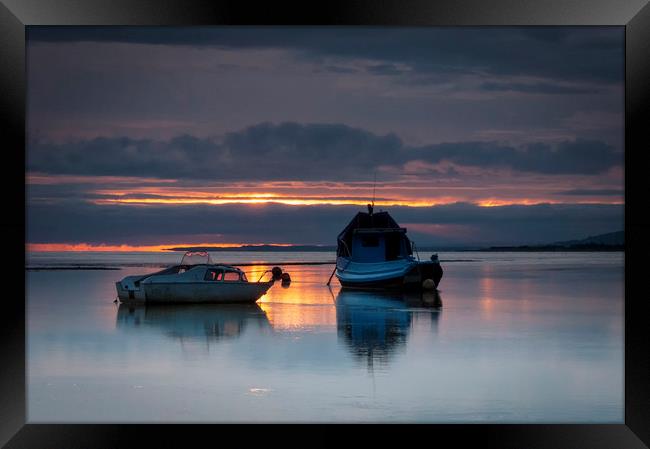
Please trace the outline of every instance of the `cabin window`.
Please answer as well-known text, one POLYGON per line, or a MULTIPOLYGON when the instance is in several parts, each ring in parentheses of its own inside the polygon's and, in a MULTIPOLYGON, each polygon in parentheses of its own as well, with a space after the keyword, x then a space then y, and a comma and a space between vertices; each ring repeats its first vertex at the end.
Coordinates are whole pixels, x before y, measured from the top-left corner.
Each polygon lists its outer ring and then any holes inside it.
POLYGON ((240 274, 237 272, 228 271, 224 273, 224 277, 223 280, 227 282, 239 281, 240 279, 240 274))
POLYGON ((245 273, 242 272, 241 275, 241 280, 245 282, 248 282, 247 278, 245 274, 245 273))
POLYGON ((380 234, 361 235, 357 234, 354 238, 352 244, 352 258, 354 261, 365 262, 379 262, 385 260, 385 251, 384 236, 380 234))
POLYGON ((376 236, 363 236, 361 239, 361 243, 363 247, 378 247, 379 245, 379 238, 376 236))
POLYGON ((220 275, 223 273, 219 270, 210 269, 206 271, 204 279, 206 281, 215 281, 220 280, 220 275))
POLYGON ((401 247, 402 235, 395 233, 386 236, 386 252, 385 256, 387 261, 394 260, 398 259, 401 255, 401 247))

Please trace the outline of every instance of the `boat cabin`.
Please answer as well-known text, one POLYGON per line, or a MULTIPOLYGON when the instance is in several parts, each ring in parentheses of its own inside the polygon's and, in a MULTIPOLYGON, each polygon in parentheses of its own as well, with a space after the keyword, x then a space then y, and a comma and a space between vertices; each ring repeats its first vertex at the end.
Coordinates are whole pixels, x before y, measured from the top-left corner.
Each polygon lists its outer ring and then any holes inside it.
POLYGON ((161 271, 146 276, 134 284, 137 286, 145 279, 149 279, 153 282, 171 282, 175 281, 182 282, 212 281, 221 282, 248 282, 245 273, 241 270, 235 267, 223 265, 210 265, 198 264, 196 265, 179 265, 173 266, 161 271))
POLYGON ((368 263, 389 261, 407 258, 412 255, 411 243, 406 234, 406 229, 399 226, 387 212, 372 213, 372 208, 369 207, 369 213, 359 212, 339 235, 337 241, 337 256, 346 258, 356 262, 368 263))
POLYGON ((142 283, 173 282, 198 282, 205 281, 228 282, 248 282, 246 275, 243 271, 238 268, 231 266, 214 264, 207 252, 186 252, 182 259, 180 264, 169 267, 160 271, 141 276, 130 276, 125 278, 123 282, 127 288, 139 288, 142 283))
POLYGON ((244 272, 238 269, 231 267, 222 266, 214 268, 209 266, 205 272, 204 280, 209 281, 238 282, 238 281, 247 282, 248 281, 244 272))

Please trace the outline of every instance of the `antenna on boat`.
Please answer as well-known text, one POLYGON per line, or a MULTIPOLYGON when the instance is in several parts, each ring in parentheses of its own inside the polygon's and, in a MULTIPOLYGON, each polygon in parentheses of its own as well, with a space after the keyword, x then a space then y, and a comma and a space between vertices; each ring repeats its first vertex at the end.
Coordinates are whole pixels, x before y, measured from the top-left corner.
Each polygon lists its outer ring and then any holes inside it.
POLYGON ((371 204, 368 204, 368 210, 370 215, 372 215, 374 207, 375 198, 376 178, 376 169, 374 173, 373 192, 372 200, 371 204))

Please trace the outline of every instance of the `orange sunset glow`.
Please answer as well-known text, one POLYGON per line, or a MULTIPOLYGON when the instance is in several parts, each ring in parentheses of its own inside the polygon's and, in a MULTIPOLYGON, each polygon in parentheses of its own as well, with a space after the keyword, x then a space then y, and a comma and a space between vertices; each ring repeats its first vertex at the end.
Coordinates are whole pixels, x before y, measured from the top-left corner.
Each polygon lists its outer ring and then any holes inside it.
MULTIPOLYGON (((353 205, 363 207, 370 202, 375 194, 372 187, 365 183, 360 185, 337 183, 261 183, 250 183, 199 188, 188 186, 137 186, 127 189, 101 189, 91 190, 92 194, 99 198, 88 200, 97 205, 208 205, 247 204, 251 205, 270 204, 279 204, 291 206, 328 206, 353 205), (251 187, 256 187, 261 190, 252 190, 251 187)), ((532 180, 528 186, 496 185, 489 190, 469 185, 422 185, 421 183, 405 184, 399 181, 385 182, 376 188, 375 206, 383 206, 430 207, 465 202, 484 207, 519 205, 560 204, 566 203, 567 199, 549 192, 548 185, 537 186, 532 180)), ((617 196, 603 197, 584 196, 578 199, 572 199, 572 204, 623 204, 622 198, 617 196)))
MULTIPOLYGON (((513 206, 517 205, 528 206, 547 204, 599 204, 624 205, 623 195, 601 195, 597 193, 568 198, 563 192, 578 188, 587 189, 594 180, 588 177, 554 178, 553 189, 549 188, 549 180, 543 176, 531 177, 516 183, 496 175, 489 188, 479 185, 484 181, 469 179, 462 180, 454 179, 426 181, 422 179, 395 179, 375 184, 367 182, 279 181, 241 181, 230 183, 212 182, 198 186, 181 180, 108 176, 84 176, 50 175, 39 173, 27 173, 26 178, 27 184, 36 186, 59 185, 86 185, 91 196, 83 201, 99 206, 115 205, 134 206, 180 206, 203 205, 215 206, 240 204, 249 206, 272 204, 291 206, 364 206, 374 199, 375 205, 381 207, 405 207, 422 208, 463 203, 473 204, 479 207, 513 206), (93 185, 113 186, 93 189, 93 185)), ((615 180, 620 174, 615 170, 611 174, 615 180)), ((604 177, 605 185, 609 186, 611 182, 604 177)), ((44 202, 52 201, 43 197, 44 202)))
MULTIPOLYGON (((199 204, 214 205, 237 204, 280 204, 292 206, 331 205, 350 205, 365 206, 369 200, 314 198, 287 198, 269 194, 252 194, 251 197, 227 198, 186 198, 180 197, 158 198, 127 198, 94 200, 93 203, 100 205, 105 204, 146 205, 151 204, 174 205, 186 205, 199 204)), ((433 200, 380 200, 373 203, 378 206, 430 207, 440 205, 445 205, 463 202, 463 198, 444 197, 433 200)), ((561 200, 551 199, 516 199, 506 200, 489 199, 472 202, 481 207, 489 207, 519 205, 564 204, 561 200)), ((607 202, 593 200, 582 200, 577 204, 625 204, 619 200, 611 200, 607 202)))
MULTIPOLYGON (((352 205, 365 206, 370 200, 318 198, 291 198, 270 194, 253 194, 249 197, 213 198, 187 198, 180 197, 158 198, 127 198, 94 200, 94 204, 136 204, 145 205, 150 204, 181 205, 202 204, 213 205, 236 204, 280 204, 292 206, 337 205, 352 205)), ((442 198, 434 200, 382 200, 374 202, 376 206, 397 206, 420 207, 428 207, 446 204, 452 204, 458 201, 456 198, 442 198)))
MULTIPOLYGON (((124 244, 118 245, 78 243, 73 244, 63 243, 26 243, 26 250, 32 252, 56 252, 60 251, 67 252, 130 252, 134 251, 141 252, 161 252, 170 250, 170 248, 181 247, 205 247, 228 248, 237 248, 244 245, 249 246, 256 246, 267 245, 262 243, 251 244, 245 243, 173 243, 161 245, 130 245, 124 244)), ((267 246, 288 247, 292 244, 276 244, 274 243, 267 246)))
MULTIPOLYGON (((207 206, 216 213, 224 206, 241 206, 241 210, 253 208, 263 215, 279 207, 288 210, 298 210, 301 217, 309 213, 317 213, 320 208, 348 206, 352 211, 363 210, 374 199, 375 206, 383 209, 406 208, 425 215, 425 220, 404 221, 408 228, 420 234, 420 239, 444 239, 450 242, 470 242, 481 228, 468 223, 437 223, 436 207, 453 207, 464 204, 479 210, 496 210, 503 206, 533 207, 545 205, 624 205, 623 195, 582 194, 571 198, 562 193, 580 188, 588 192, 588 182, 578 177, 571 180, 556 179, 552 189, 544 177, 532 177, 523 185, 495 179, 489 188, 481 187, 472 180, 431 181, 394 179, 375 186, 367 182, 243 181, 231 183, 215 182, 200 183, 193 181, 145 178, 138 185, 137 178, 112 176, 69 176, 28 173, 26 177, 28 188, 79 188, 82 194, 73 200, 78 204, 92 205, 99 213, 121 207, 122 213, 145 213, 149 210, 183 211, 190 206, 207 206)), ((270 243, 281 246, 309 244, 332 245, 337 231, 350 218, 342 217, 320 237, 304 239, 303 234, 314 225, 300 223, 290 236, 267 233, 237 234, 239 220, 229 217, 214 221, 202 232, 186 232, 183 225, 169 229, 158 237, 146 235, 146 240, 114 239, 101 236, 93 241, 74 236, 63 241, 48 238, 26 244, 27 252, 163 252, 175 247, 200 247, 233 248, 245 245, 262 245, 270 243), (232 229, 224 235, 222 225, 232 223, 232 229)), ((62 199, 50 195, 33 198, 34 204, 57 206, 62 199)), ((196 218, 196 223, 208 223, 199 216, 206 213, 204 209, 196 218)), ((254 226, 260 215, 253 220, 246 218, 246 225, 254 226)))

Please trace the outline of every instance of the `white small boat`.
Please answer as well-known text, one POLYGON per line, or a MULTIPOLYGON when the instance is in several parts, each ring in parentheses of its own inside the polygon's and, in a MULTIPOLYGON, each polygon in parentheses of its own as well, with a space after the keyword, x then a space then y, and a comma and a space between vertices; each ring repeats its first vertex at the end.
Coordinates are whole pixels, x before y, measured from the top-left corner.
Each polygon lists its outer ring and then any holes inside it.
POLYGON ((249 282, 244 272, 238 268, 226 265, 214 264, 211 260, 207 252, 187 252, 183 257, 180 264, 169 267, 159 272, 143 275, 128 276, 115 283, 119 300, 123 303, 135 304, 140 303, 160 303, 164 304, 181 303, 255 303, 273 285, 273 281, 265 282, 249 282))

